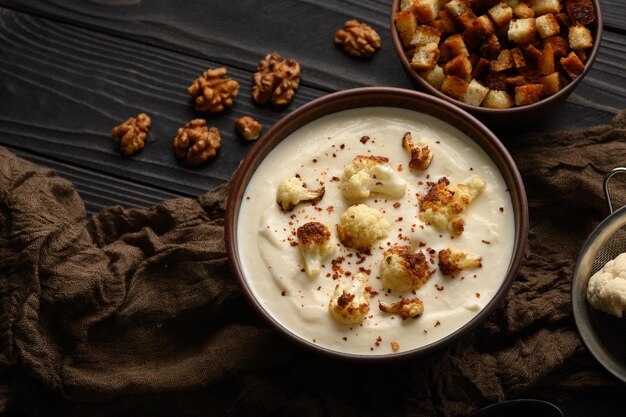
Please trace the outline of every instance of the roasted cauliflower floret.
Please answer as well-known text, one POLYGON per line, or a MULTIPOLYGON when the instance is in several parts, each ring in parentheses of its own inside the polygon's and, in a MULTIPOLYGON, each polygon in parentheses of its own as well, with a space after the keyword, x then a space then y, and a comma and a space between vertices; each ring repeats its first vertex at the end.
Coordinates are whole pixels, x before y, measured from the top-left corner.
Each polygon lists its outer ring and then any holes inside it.
POLYGON ((595 308, 618 317, 623 317, 626 310, 626 253, 622 253, 614 259, 608 262, 597 272, 589 279, 587 290, 587 298, 590 304, 595 308))
POLYGON ((422 301, 416 297, 411 299, 401 299, 400 301, 393 303, 387 303, 383 301, 379 301, 379 309, 384 312, 391 314, 398 315, 403 319, 412 318, 416 318, 422 315, 424 311, 424 307, 422 301))
POLYGON ((316 203, 324 196, 325 190, 324 186, 316 190, 312 190, 306 189, 300 178, 295 177, 291 177, 281 183, 278 188, 277 195, 277 201, 278 203, 284 211, 290 211, 300 203, 307 202, 316 203))
POLYGON ((468 184, 459 183, 453 187, 449 187, 450 182, 446 177, 442 177, 436 184, 432 185, 427 194, 418 196, 420 207, 419 218, 426 223, 431 224, 440 229, 447 229, 458 236, 463 233, 465 225, 464 219, 461 216, 467 207, 483 190, 486 184, 482 178, 474 177, 470 180, 468 184))
POLYGON ((430 148, 426 143, 424 139, 420 139, 417 146, 413 143, 411 134, 410 132, 406 132, 403 137, 402 142, 402 147, 409 153, 410 157, 409 168, 415 170, 426 170, 430 165, 434 155, 430 148))
POLYGON ((337 230, 340 241, 347 247, 359 249, 366 249, 372 246, 378 240, 387 237, 390 229, 390 225, 379 210, 368 206, 364 204, 358 204, 350 207, 341 215, 340 222, 337 226, 337 230))
POLYGON ((321 267, 321 259, 331 255, 335 252, 335 248, 330 239, 331 235, 330 230, 324 224, 317 222, 308 222, 297 229, 298 245, 305 264, 305 269, 308 276, 314 276, 319 275, 321 267))
POLYGON ((342 181, 343 196, 349 200, 357 200, 369 197, 371 193, 378 193, 394 199, 400 198, 406 193, 406 183, 393 169, 389 163, 388 158, 377 156, 367 156, 359 155, 352 160, 352 162, 345 166, 342 181))
POLYGON ((381 266, 381 276, 383 288, 399 291, 417 290, 422 286, 435 271, 429 268, 429 263, 424 254, 420 252, 413 254, 413 249, 409 246, 395 246, 385 251, 381 266))
POLYGON ((463 251, 447 248, 439 251, 439 259, 438 263, 440 271, 445 275, 454 277, 461 273, 464 270, 482 267, 482 258, 463 251))
POLYGON ((367 280, 366 274, 358 273, 349 284, 337 284, 329 304, 329 311, 334 320, 340 323, 348 325, 353 325, 360 324, 365 318, 369 310, 369 294, 366 290, 367 280))

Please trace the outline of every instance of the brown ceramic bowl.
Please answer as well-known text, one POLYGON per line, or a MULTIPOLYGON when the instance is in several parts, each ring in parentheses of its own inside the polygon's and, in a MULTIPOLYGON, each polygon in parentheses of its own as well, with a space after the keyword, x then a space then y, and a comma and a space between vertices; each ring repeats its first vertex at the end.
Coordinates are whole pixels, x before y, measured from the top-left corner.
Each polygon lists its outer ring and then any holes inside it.
POLYGON ((534 104, 506 109, 491 109, 469 105, 446 95, 432 86, 410 67, 410 61, 405 53, 402 43, 395 25, 394 14, 400 10, 400 0, 393 0, 391 8, 391 35, 394 48, 399 57, 405 72, 411 82, 417 89, 445 100, 467 111, 492 128, 499 128, 520 126, 526 122, 533 121, 545 116, 568 97, 589 71, 597 55, 602 37, 603 27, 599 0, 592 0, 595 11, 595 20, 588 26, 592 34, 594 44, 586 62, 584 70, 581 75, 569 83, 560 91, 534 104))
POLYGON ((225 231, 226 246, 232 272, 243 293, 254 310, 281 334, 301 346, 333 357, 368 360, 397 359, 431 352, 459 339, 485 320, 503 298, 515 277, 522 261, 528 233, 528 208, 524 186, 516 165, 503 145, 492 132, 472 116, 444 100, 409 90, 386 87, 369 87, 337 92, 309 102, 283 118, 269 129, 255 144, 234 175, 227 204, 225 231), (263 159, 284 139, 301 127, 323 116, 349 109, 380 106, 405 109, 430 115, 446 122, 467 135, 481 147, 493 161, 502 174, 511 196, 515 219, 514 247, 506 276, 493 298, 476 316, 455 332, 428 345, 415 349, 391 354, 371 355, 352 354, 324 348, 300 337, 291 332, 266 311, 254 294, 245 276, 240 257, 237 239, 238 218, 243 195, 249 182, 263 159))

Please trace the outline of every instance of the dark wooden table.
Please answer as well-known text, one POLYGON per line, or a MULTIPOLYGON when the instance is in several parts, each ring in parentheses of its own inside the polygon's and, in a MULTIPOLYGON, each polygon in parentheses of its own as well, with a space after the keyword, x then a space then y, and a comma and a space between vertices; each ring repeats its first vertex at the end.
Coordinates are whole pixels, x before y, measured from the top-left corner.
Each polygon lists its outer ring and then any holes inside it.
MULTIPOLYGON (((271 0, 178 0, 0 0, 0 145, 33 162, 51 168, 74 183, 91 214, 107 206, 148 207, 170 197, 194 197, 226 181, 252 145, 234 135, 233 120, 245 114, 253 115, 267 127, 301 104, 334 91, 355 87, 378 85, 411 88, 392 47, 389 30, 390 0, 271 0), (234 107, 208 120, 222 131, 222 148, 215 160, 192 170, 175 160, 170 146, 176 129, 193 117, 207 117, 194 112, 185 87, 206 68, 225 66, 242 87, 234 107), (251 75, 261 57, 272 51, 300 60, 303 70, 302 84, 290 106, 280 110, 255 106, 250 98, 251 75), (381 34, 383 47, 369 62, 351 59, 333 46, 333 32, 351 17, 369 23, 381 34), (153 116, 151 134, 145 149, 131 158, 121 157, 110 135, 111 127, 143 111, 153 116)), ((571 97, 550 116, 527 127, 527 131, 549 131, 582 127, 608 122, 619 110, 626 108, 626 5, 623 0, 602 0, 605 30, 596 64, 571 97)), ((626 390, 618 395, 597 392, 561 401, 568 415, 613 415, 626 390), (600 394, 600 403, 591 400, 600 394)), ((505 143, 519 132, 498 132, 505 143)))

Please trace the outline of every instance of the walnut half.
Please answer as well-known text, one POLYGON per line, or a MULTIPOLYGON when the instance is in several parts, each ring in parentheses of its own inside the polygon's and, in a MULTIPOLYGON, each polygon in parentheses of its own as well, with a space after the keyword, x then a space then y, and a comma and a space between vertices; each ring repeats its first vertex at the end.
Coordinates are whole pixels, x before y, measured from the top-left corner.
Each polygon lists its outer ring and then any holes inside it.
POLYGON ((254 101, 259 104, 265 104, 271 100, 271 103, 276 106, 283 106, 289 104, 295 95, 295 91, 299 86, 301 70, 300 65, 295 59, 291 58, 284 60, 278 53, 274 52, 265 56, 259 63, 256 71, 253 76, 253 82, 251 95, 254 101))
POLYGON ((138 151, 144 148, 145 142, 148 135, 151 122, 151 118, 144 113, 140 113, 136 118, 132 117, 128 119, 123 123, 113 128, 112 135, 115 140, 120 143, 120 150, 122 154, 129 156, 138 151))
POLYGON ((208 69, 190 85, 187 90, 194 99, 196 110, 214 113, 218 113, 224 110, 225 107, 231 107, 234 99, 237 96, 239 88, 239 83, 231 78, 224 78, 228 71, 224 68, 208 69))
POLYGON ((255 140, 259 138, 262 127, 261 123, 249 116, 244 116, 235 120, 235 128, 238 134, 244 139, 248 141, 255 140))
POLYGON ((173 148, 175 155, 179 158, 185 158, 185 162, 189 165, 198 165, 215 156, 221 145, 221 137, 218 129, 214 127, 207 128, 207 122, 202 119, 194 119, 186 124, 185 126, 178 129, 173 144, 173 148))
POLYGON ((381 39, 377 32, 367 24, 358 22, 357 20, 350 20, 345 22, 344 28, 338 30, 335 34, 334 41, 336 45, 343 47, 344 51, 350 55, 360 58, 366 58, 372 56, 381 46, 381 39))

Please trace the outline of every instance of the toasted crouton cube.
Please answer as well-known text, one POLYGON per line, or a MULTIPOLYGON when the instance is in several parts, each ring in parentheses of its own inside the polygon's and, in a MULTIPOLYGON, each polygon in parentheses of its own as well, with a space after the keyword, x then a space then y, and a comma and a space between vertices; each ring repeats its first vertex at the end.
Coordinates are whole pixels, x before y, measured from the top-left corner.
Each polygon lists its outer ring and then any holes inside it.
POLYGON ((556 19, 553 14, 546 14, 536 18, 535 22, 537 31, 543 39, 558 35, 560 31, 560 27, 556 19))
POLYGON ((490 90, 507 90, 506 80, 506 76, 501 73, 489 73, 485 78, 487 85, 490 90))
POLYGON ((512 56, 511 51, 507 49, 503 49, 499 54, 497 60, 491 61, 490 66, 492 72, 501 72, 509 69, 514 66, 514 62, 512 56))
POLYGON ((439 44, 441 34, 439 30, 430 26, 426 25, 421 25, 416 28, 410 44, 417 47, 431 43, 439 44))
POLYGON ((562 83, 561 76, 559 72, 554 72, 550 74, 543 77, 538 80, 544 87, 543 93, 545 96, 554 94, 559 91, 562 87, 562 83))
POLYGON ((523 75, 515 75, 513 76, 509 76, 505 78, 505 84, 508 86, 517 87, 515 86, 520 86, 524 85, 528 83, 523 75))
POLYGON ((535 65, 537 65, 541 57, 541 51, 532 45, 527 45, 523 47, 522 47, 525 54, 526 60, 530 62, 535 65))
POLYGON ((560 59, 560 63, 563 68, 569 76, 573 79, 577 78, 584 70, 584 65, 579 58, 574 52, 570 52, 568 56, 560 59))
POLYGON ((412 60, 412 56, 413 57, 415 52, 417 48, 409 48, 411 49, 407 49, 405 52, 406 55, 409 60, 412 60))
POLYGON ((471 36, 474 36, 481 40, 485 38, 494 32, 495 32, 495 27, 493 23, 489 17, 485 14, 480 16, 476 18, 471 22, 470 27, 466 29, 466 33, 471 36))
POLYGON ((516 17, 520 19, 534 17, 534 10, 525 3, 520 3, 517 7, 513 9, 513 12, 516 17))
POLYGON ((472 70, 472 66, 466 54, 460 54, 455 57, 448 62, 443 66, 444 72, 448 75, 453 75, 468 81, 472 70))
POLYGON ((410 65, 414 69, 418 71, 427 71, 432 69, 436 66, 439 55, 439 50, 437 44, 433 42, 422 46, 417 49, 414 54, 410 65))
POLYGON ((595 18, 594 13, 594 9, 593 5, 590 0, 588 1, 584 1, 573 3, 571 2, 567 5, 566 10, 569 17, 574 25, 586 25, 594 21, 595 18))
POLYGON ((414 14, 409 10, 405 10, 407 11, 402 11, 395 14, 395 24, 398 31, 403 32, 410 30, 413 31, 417 28, 417 20, 414 14))
POLYGON ((469 85, 466 81, 458 77, 450 75, 444 78, 441 88, 441 92, 455 99, 460 100, 464 97, 469 85))
POLYGON ((569 17, 566 13, 558 13, 554 15, 556 19, 559 24, 561 31, 567 31, 570 26, 572 26, 572 23, 569 17))
POLYGON ((547 43, 544 47, 539 60, 537 64, 537 69, 538 73, 542 75, 546 75, 550 74, 554 72, 554 54, 552 49, 551 44, 547 43))
POLYGON ((405 48, 412 48, 411 43, 412 40, 415 32, 414 30, 407 30, 407 31, 399 33, 400 37, 405 48))
POLYGON ((511 51, 515 67, 515 68, 519 69, 524 67, 526 66, 526 62, 522 52, 520 48, 518 47, 511 49, 511 51))
POLYGON ((575 51, 574 51, 582 63, 585 63, 587 59, 587 56, 584 50, 577 50, 575 51))
POLYGON ((508 33, 508 40, 514 42, 520 45, 530 44, 535 38, 535 18, 524 18, 522 19, 515 19, 510 22, 508 33))
POLYGON ((437 17, 439 11, 440 5, 439 0, 413 0, 412 11, 417 17, 420 23, 429 23, 437 17))
POLYGON ((436 65, 432 70, 421 72, 420 75, 423 78, 431 85, 438 90, 440 89, 444 79, 445 75, 442 66, 436 65))
POLYGON ((468 86, 466 91, 461 100, 468 105, 479 106, 482 102, 489 91, 489 89, 481 84, 476 80, 472 79, 468 86))
POLYGON ((529 84, 521 86, 515 87, 515 105, 520 106, 527 105, 535 103, 541 100, 543 93, 544 88, 542 84, 529 84))
POLYGON ((490 90, 487 94, 482 103, 483 107, 495 109, 502 109, 509 108, 513 106, 513 101, 511 97, 507 91, 501 90, 490 90))
POLYGON ((593 40, 589 29, 583 26, 573 26, 569 28, 569 36, 568 36, 570 48, 574 50, 585 49, 591 48, 593 45, 593 40))
POLYGON ((449 37, 443 42, 442 47, 446 52, 449 58, 452 58, 461 54, 468 55, 468 50, 462 37, 460 34, 456 34, 449 37))
POLYGON ((549 43, 552 47, 555 57, 561 57, 566 56, 569 48, 568 41, 564 38, 560 36, 554 36, 544 40, 544 46, 549 43))
POLYGON ((443 34, 453 34, 456 30, 453 18, 451 16, 446 10, 440 10, 437 18, 430 24, 439 30, 443 34))
POLYGON ((486 76, 490 69, 490 64, 489 60, 481 57, 473 67, 472 74, 471 72, 470 77, 474 79, 478 79, 482 80, 486 76))
POLYGON ((520 1, 521 0, 503 0, 502 2, 506 4, 507 6, 512 8, 513 9, 519 5, 520 1))
POLYGON ((534 0, 532 7, 534 11, 536 16, 543 15, 549 13, 558 13, 561 9, 561 5, 560 0, 534 0))
POLYGON ((499 3, 487 11, 489 15, 496 25, 501 26, 507 23, 512 19, 513 13, 512 8, 503 3, 499 3))
POLYGON ((468 9, 468 5, 466 4, 464 0, 451 0, 444 5, 445 10, 454 18, 458 16, 462 13, 468 9))
POLYGON ((495 59, 498 55, 501 48, 500 43, 498 38, 495 34, 491 34, 489 38, 480 46, 480 52, 482 56, 488 59, 495 59))

